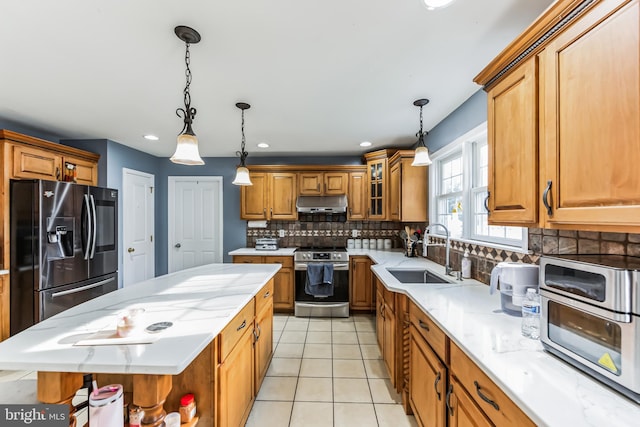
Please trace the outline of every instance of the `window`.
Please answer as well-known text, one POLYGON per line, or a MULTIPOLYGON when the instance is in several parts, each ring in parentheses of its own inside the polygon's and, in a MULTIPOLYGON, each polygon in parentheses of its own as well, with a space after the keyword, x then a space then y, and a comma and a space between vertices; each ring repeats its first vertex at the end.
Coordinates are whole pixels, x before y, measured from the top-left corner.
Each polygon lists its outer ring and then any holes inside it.
MULTIPOLYGON (((432 202, 431 222, 444 224, 448 228, 452 238, 465 239, 520 247, 526 250, 526 229, 519 227, 493 226, 488 224, 488 217, 485 205, 488 181, 488 154, 486 122, 432 155, 433 163, 430 173, 430 181, 437 184, 432 186, 432 202)), ((437 228, 432 231, 439 235, 442 231, 437 228)))

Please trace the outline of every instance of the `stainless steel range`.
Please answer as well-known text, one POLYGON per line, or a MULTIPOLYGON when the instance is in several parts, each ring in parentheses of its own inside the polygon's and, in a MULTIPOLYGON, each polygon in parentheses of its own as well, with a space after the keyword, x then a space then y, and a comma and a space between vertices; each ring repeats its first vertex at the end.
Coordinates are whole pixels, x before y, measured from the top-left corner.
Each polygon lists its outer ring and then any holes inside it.
POLYGON ((304 317, 349 317, 349 259, 345 248, 299 248, 294 255, 295 285, 295 316, 304 317), (332 278, 332 284, 331 295, 312 295, 305 286, 307 279, 307 270, 310 265, 324 265, 329 263, 333 271, 332 278))

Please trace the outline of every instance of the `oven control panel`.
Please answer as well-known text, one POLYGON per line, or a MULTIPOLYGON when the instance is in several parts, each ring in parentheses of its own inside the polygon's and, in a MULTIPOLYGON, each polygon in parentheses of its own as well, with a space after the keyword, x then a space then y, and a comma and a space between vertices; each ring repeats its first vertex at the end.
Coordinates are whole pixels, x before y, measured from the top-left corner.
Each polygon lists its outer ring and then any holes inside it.
POLYGON ((345 252, 297 252, 295 255, 295 261, 316 261, 337 262, 348 261, 348 254, 345 252))

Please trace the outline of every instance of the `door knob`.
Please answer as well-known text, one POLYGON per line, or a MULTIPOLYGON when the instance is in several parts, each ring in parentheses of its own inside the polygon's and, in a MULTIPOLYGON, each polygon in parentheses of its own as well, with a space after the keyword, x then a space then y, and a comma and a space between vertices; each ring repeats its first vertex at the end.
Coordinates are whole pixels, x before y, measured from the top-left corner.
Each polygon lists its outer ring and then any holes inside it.
POLYGON ((130 247, 130 249, 129 247, 127 251, 130 253, 133 253, 135 250, 136 249, 130 247))
POLYGON ((178 242, 176 245, 175 243, 175 248, 180 248, 181 246, 180 242, 179 244, 178 242))

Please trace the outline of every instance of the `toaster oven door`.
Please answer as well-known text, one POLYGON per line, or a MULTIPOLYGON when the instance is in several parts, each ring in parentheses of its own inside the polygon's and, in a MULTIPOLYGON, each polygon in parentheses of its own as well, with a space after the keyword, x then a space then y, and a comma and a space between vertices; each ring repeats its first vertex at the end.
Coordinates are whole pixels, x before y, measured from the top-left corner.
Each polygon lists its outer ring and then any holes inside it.
POLYGON ((631 315, 614 313, 542 290, 542 306, 541 339, 547 349, 552 348, 554 353, 589 373, 596 373, 595 377, 608 379, 607 383, 620 385, 640 394, 640 337, 639 318, 631 315))

